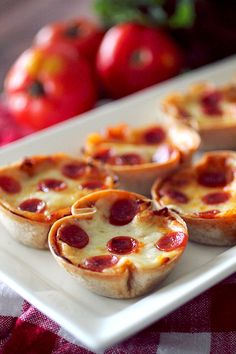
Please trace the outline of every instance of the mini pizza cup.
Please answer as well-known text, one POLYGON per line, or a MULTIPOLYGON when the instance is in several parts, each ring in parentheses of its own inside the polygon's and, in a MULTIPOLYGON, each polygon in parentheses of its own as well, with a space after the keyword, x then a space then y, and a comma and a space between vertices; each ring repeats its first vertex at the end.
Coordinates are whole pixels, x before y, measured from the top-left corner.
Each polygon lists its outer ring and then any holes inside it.
POLYGON ((142 295, 152 290, 175 266, 186 246, 188 238, 187 229, 183 220, 175 213, 165 208, 154 209, 152 201, 141 195, 121 190, 105 190, 96 192, 82 198, 72 206, 72 215, 59 220, 53 225, 49 233, 49 248, 58 263, 77 280, 91 291, 104 296, 114 298, 131 298, 142 295))
POLYGON ((167 96, 161 103, 161 108, 164 113, 164 119, 172 123, 181 122, 196 129, 199 133, 201 138, 201 144, 200 148, 204 150, 223 149, 234 149, 236 146, 236 84, 234 83, 218 87, 209 82, 203 82, 192 85, 185 93, 175 92, 167 96))
POLYGON ((159 124, 155 124, 135 129, 123 124, 116 126, 110 127, 102 134, 95 133, 88 136, 84 147, 83 152, 86 157, 104 164, 109 169, 118 176, 120 184, 120 188, 139 193, 148 196, 152 185, 154 181, 157 177, 163 177, 179 168, 180 166, 189 162, 193 154, 198 148, 200 144, 200 139, 198 134, 192 129, 181 124, 176 124, 169 127, 159 124))
POLYGON ((152 197, 155 202, 163 207, 168 207, 176 211, 186 222, 189 232, 190 240, 209 245, 230 246, 236 244, 236 180, 235 176, 236 168, 236 152, 230 151, 217 151, 204 154, 200 161, 190 167, 182 169, 172 176, 165 179, 157 179, 152 188, 152 197))
POLYGON ((0 168, 0 220, 9 232, 12 237, 23 244, 34 248, 43 249, 48 248, 47 236, 51 226, 57 219, 70 214, 71 207, 76 200, 83 196, 96 190, 108 188, 115 188, 117 179, 114 175, 94 163, 88 163, 82 159, 74 158, 64 154, 56 154, 49 156, 38 156, 28 157, 16 163, 0 168))

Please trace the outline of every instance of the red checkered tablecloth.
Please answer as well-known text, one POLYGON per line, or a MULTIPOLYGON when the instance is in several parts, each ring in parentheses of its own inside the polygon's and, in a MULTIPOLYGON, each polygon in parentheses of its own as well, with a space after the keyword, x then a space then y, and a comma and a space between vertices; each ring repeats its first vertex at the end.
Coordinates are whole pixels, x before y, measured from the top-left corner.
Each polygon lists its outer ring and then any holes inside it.
MULTIPOLYGON (((204 293, 156 323, 121 343, 105 350, 103 354, 228 354, 236 354, 236 275, 234 275, 204 293)), ((3 283, 0 283, 0 353, 5 354, 88 354, 93 352, 86 349, 58 325, 21 298, 3 283)))

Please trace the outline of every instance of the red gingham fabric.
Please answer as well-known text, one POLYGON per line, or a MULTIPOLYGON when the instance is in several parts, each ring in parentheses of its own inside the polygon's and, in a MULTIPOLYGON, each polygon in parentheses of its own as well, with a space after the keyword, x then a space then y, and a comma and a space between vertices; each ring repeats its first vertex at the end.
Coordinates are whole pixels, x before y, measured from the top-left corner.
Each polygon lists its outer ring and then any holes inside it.
MULTIPOLYGON (((103 354, 228 354, 236 354, 236 275, 233 275, 159 321, 125 341, 105 350, 103 354)), ((0 282, 0 354, 89 354, 93 353, 82 346, 59 326, 17 295, 4 284, 0 282)))

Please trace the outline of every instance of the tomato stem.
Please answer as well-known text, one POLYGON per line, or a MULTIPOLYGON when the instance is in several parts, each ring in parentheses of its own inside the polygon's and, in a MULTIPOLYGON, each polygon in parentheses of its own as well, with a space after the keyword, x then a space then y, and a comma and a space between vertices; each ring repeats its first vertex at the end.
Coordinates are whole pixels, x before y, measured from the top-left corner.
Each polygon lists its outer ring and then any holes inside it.
POLYGON ((81 32, 81 30, 78 25, 74 24, 76 25, 71 25, 65 30, 64 34, 66 37, 75 38, 80 36, 81 32))
POLYGON ((130 59, 130 64, 134 67, 143 67, 149 64, 152 58, 150 51, 144 48, 140 48, 140 49, 134 51, 131 56, 130 59))
POLYGON ((43 96, 45 95, 45 91, 43 85, 40 81, 36 80, 34 80, 30 85, 28 88, 28 93, 32 96, 38 97, 43 96))

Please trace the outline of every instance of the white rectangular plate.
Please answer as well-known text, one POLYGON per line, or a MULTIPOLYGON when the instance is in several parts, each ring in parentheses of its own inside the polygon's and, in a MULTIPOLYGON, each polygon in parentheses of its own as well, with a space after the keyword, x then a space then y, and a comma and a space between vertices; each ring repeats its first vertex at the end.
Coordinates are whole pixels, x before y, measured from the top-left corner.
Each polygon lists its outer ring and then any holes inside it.
MULTIPOLYGON (((58 323, 85 345, 95 351, 100 350, 124 339, 164 316, 211 286, 234 272, 236 268, 236 247, 230 249, 198 245, 190 242, 184 255, 176 268, 162 285, 150 294, 144 297, 132 300, 117 300, 101 297, 91 293, 79 285, 62 269, 58 266, 48 251, 42 251, 30 249, 19 244, 12 240, 4 229, 0 227, 1 238, 0 259, 0 278, 31 303, 58 323)), ((63 151, 76 154, 84 140, 87 133, 120 122, 126 122, 133 125, 143 124, 154 121, 158 118, 157 109, 157 102, 164 94, 173 90, 183 89, 191 83, 200 80, 211 80, 217 83, 221 83, 231 79, 236 72, 236 56, 227 60, 181 76, 129 97, 106 105, 60 125, 12 144, 0 152, 0 164, 8 163, 28 155, 49 153, 63 151)))

